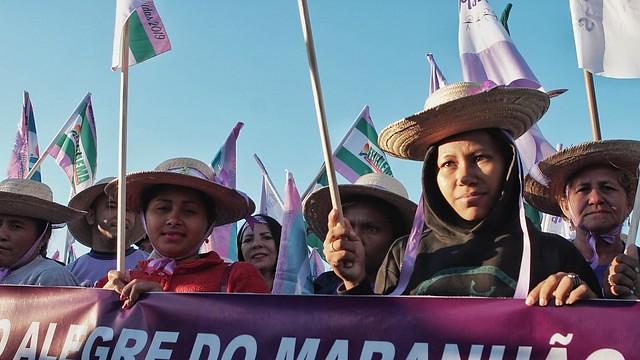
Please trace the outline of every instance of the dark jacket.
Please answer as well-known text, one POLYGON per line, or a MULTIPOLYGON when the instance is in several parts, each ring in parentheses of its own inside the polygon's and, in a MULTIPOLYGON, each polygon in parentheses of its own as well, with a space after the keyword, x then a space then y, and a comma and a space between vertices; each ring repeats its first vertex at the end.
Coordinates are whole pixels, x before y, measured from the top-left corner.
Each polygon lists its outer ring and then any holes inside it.
MULTIPOLYGON (((470 222, 459 217, 446 201, 439 190, 436 180, 437 146, 428 149, 423 168, 423 193, 425 197, 425 222, 429 230, 422 235, 413 271, 404 294, 453 296, 513 297, 517 284, 522 256, 523 238, 519 215, 520 177, 515 146, 500 131, 488 131, 499 145, 507 164, 505 177, 502 187, 502 192, 489 214, 482 221, 470 222)), ((530 222, 528 228, 531 244, 530 290, 550 275, 561 271, 577 273, 597 294, 601 293, 596 279, 591 269, 571 243, 559 236, 538 231, 530 222)), ((393 244, 378 273, 375 286, 375 293, 386 294, 394 290, 398 281, 407 237, 399 239, 393 244)), ((353 294, 371 292, 366 283, 347 292, 353 294)))

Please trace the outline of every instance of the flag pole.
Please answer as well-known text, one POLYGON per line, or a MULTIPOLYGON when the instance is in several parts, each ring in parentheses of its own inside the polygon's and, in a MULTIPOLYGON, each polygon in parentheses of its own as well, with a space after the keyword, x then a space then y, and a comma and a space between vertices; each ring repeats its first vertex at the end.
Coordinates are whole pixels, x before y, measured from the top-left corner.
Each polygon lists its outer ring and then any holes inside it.
MULTIPOLYGON (((626 250, 627 255, 632 256, 638 260, 638 255, 637 251, 636 244, 638 229, 640 221, 640 181, 639 181, 636 189, 634 205, 627 241, 626 250)), ((637 170, 640 175, 640 165, 637 170)))
POLYGON ((122 34, 121 53, 121 75, 120 98, 119 150, 119 158, 118 181, 119 186, 117 197, 118 204, 117 217, 117 229, 118 233, 117 240, 117 271, 125 271, 125 261, 126 225, 125 221, 126 217, 126 162, 127 140, 127 120, 128 98, 128 86, 129 40, 129 24, 127 19, 124 25, 122 34))
POLYGON ((277 191, 277 190, 273 184, 268 173, 267 172, 265 167, 260 158, 255 153, 253 154, 255 161, 256 161, 261 172, 272 192, 276 195, 276 199, 281 207, 284 208, 284 203, 277 191))
POLYGON ((91 95, 90 91, 83 99, 69 118, 63 125, 59 131, 54 137, 43 153, 42 153, 25 178, 26 179, 30 179, 35 174, 46 157, 54 147, 56 143, 59 138, 74 120, 79 113, 82 106, 87 100, 91 95))
POLYGON ((327 173, 330 193, 333 208, 337 211, 338 217, 338 221, 342 221, 342 210, 334 166, 329 136, 327 128, 323 101, 318 71, 313 39, 306 0, 298 0, 299 10, 308 58, 311 83, 314 96, 315 106, 322 146, 325 165, 327 169, 327 173))
POLYGON ((591 122, 592 134, 594 140, 602 140, 599 121, 599 119, 596 98, 594 86, 593 77, 591 73, 588 70, 584 69, 583 70, 589 110, 591 122))

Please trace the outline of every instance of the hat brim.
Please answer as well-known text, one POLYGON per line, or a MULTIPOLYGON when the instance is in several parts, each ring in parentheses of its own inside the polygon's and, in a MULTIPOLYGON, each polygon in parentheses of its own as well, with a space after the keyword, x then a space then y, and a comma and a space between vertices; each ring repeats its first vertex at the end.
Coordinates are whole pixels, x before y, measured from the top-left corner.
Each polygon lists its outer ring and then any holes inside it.
MULTIPOLYGON (((174 173, 162 171, 146 171, 127 175, 126 182, 127 201, 133 209, 140 209, 140 203, 142 192, 147 188, 154 185, 171 185, 184 187, 200 191, 206 195, 213 201, 215 206, 216 218, 214 222, 215 226, 218 226, 234 222, 244 218, 252 213, 255 209, 255 205, 251 199, 240 192, 222 185, 203 179, 193 176, 178 173, 174 173)), ((114 190, 118 183, 117 178, 107 186, 106 192, 114 190)))
POLYGON ((52 224, 62 224, 81 217, 86 213, 81 211, 62 205, 35 197, 26 195, 4 192, 0 192, 0 202, 3 208, 0 213, 5 215, 22 216, 46 221, 52 224))
MULTIPOLYGON (((91 186, 74 196, 69 203, 69 207, 84 211, 89 211, 94 202, 101 195, 106 195, 105 190, 107 183, 102 183, 91 186)), ((92 242, 93 234, 92 230, 93 226, 89 224, 84 216, 68 223, 67 225, 70 232, 77 241, 88 247, 92 248, 92 242)), ((134 227, 131 231, 130 235, 126 240, 126 246, 129 247, 143 237, 145 233, 142 223, 136 214, 136 219, 134 227)))
POLYGON ((543 92, 534 89, 520 88, 509 88, 500 86, 490 90, 448 102, 433 108, 418 113, 395 122, 383 129, 379 137, 379 144, 382 150, 398 158, 422 161, 429 147, 451 136, 469 131, 490 128, 499 128, 508 131, 515 139, 524 133, 537 121, 542 117, 549 107, 549 96, 543 92))
POLYGON ((640 160, 640 141, 630 140, 605 140, 589 142, 567 148, 550 156, 538 164, 538 168, 545 179, 535 179, 529 174, 525 181, 525 199, 529 204, 543 212, 551 215, 564 216, 557 199, 563 194, 567 180, 573 175, 583 169, 594 166, 609 166, 622 170, 634 178, 633 191, 637 185, 638 177, 637 171, 640 160), (547 184, 541 184, 541 180, 547 184))
MULTIPOLYGON (((347 184, 338 186, 341 199, 345 199, 356 196, 365 196, 381 200, 393 206, 398 212, 407 228, 407 234, 409 233, 415 214, 417 206, 414 202, 392 192, 363 185, 347 184)), ((329 186, 326 186, 315 191, 306 198, 303 204, 304 216, 311 230, 323 239, 326 235, 328 231, 328 215, 333 207, 330 198, 329 186)))

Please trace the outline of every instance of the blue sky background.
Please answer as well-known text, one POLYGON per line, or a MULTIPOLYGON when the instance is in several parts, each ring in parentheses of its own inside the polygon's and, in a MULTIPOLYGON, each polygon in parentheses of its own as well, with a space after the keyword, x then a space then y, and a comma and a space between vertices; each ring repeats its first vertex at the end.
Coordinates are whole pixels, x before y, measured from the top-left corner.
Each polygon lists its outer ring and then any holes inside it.
MULTIPOLYGON (((246 122, 238 141, 238 187, 259 202, 260 175, 251 154, 259 154, 279 189, 284 188, 284 169, 292 170, 301 193, 318 171, 322 157, 308 72, 308 66, 296 1, 179 1, 155 0, 172 43, 173 50, 130 69, 128 171, 150 170, 165 159, 180 156, 194 157, 209 163, 237 121, 246 122)), ((449 83, 462 80, 458 51, 458 26, 457 1, 310 1, 309 6, 332 144, 337 144, 364 105, 369 105, 373 121, 379 131, 389 123, 421 110, 428 90, 428 66, 424 54, 432 52, 449 83)), ((34 109, 40 146, 43 150, 86 93, 92 91, 98 138, 98 178, 117 175, 119 74, 110 71, 115 7, 115 1, 46 1, 0 1, 0 123, 0 153, 0 169, 8 162, 20 116, 23 90, 29 90, 34 109)), ((568 1, 515 1, 509 23, 512 39, 546 89, 569 88, 569 92, 553 100, 549 111, 539 124, 550 143, 575 144, 592 139, 582 72, 577 66, 568 1)), ((640 94, 640 79, 624 80, 595 77, 603 139, 619 138, 640 140, 637 105, 640 94)), ((420 163, 390 158, 393 174, 406 185, 412 200, 416 201, 420 193, 420 163)), ((56 201, 67 203, 70 183, 51 157, 42 165, 43 181, 52 187, 56 201)), ((499 15, 507 2, 495 0, 490 3, 499 15)))

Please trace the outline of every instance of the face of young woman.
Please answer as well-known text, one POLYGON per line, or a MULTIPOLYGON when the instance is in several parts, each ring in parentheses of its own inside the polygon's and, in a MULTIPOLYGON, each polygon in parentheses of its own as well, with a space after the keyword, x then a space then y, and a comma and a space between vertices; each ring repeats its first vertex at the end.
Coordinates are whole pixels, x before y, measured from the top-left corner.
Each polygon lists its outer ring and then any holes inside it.
POLYGON ((194 190, 176 187, 160 191, 150 201, 145 212, 145 217, 149 239, 155 248, 166 256, 176 258, 184 257, 196 254, 200 244, 208 228, 208 216, 205 204, 201 198, 201 194, 194 190))
POLYGON ((9 267, 15 264, 31 247, 40 235, 38 232, 38 226, 36 220, 27 217, 4 215, 0 215, 0 267, 9 267))
POLYGON ((483 131, 474 131, 459 135, 438 146, 437 167, 437 183, 440 191, 447 202, 462 219, 469 221, 477 221, 485 218, 495 203, 499 195, 505 174, 505 160, 494 140, 489 134, 483 131))
POLYGON ((564 199, 559 202, 566 217, 570 219, 575 226, 597 233, 605 233, 612 230, 621 225, 630 212, 630 206, 626 191, 620 183, 618 170, 606 167, 599 167, 582 171, 568 184, 566 189, 568 200, 564 199))
POLYGON ((268 226, 266 224, 256 223, 252 230, 249 225, 242 234, 241 251, 245 261, 251 263, 263 273, 274 273, 276 266, 278 249, 276 249, 276 244, 268 226))

